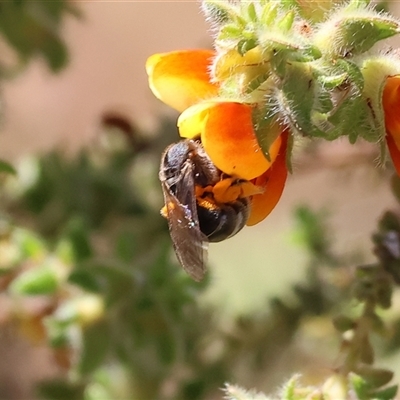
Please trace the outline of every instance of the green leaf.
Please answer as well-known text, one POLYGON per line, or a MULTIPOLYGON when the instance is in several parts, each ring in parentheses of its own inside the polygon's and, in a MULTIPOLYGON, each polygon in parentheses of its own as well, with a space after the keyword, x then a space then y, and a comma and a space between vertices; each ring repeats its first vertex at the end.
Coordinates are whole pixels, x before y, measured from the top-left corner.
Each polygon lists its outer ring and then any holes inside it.
POLYGON ((113 263, 108 264, 106 263, 101 264, 89 262, 91 263, 83 263, 77 266, 72 275, 71 280, 82 286, 87 285, 89 290, 96 292, 97 287, 103 294, 105 301, 108 305, 113 304, 122 298, 132 291, 135 276, 129 268, 113 263))
POLYGON ((314 37, 314 43, 325 53, 332 57, 346 57, 363 53, 367 51, 380 40, 393 36, 399 32, 399 23, 393 18, 387 14, 383 13, 379 13, 372 8, 367 6, 365 2, 352 2, 335 13, 333 18, 327 20, 321 26, 319 30, 314 37))
POLYGON ((45 58, 48 65, 53 72, 57 72, 67 65, 68 61, 68 54, 67 49, 64 43, 61 39, 56 36, 48 36, 44 42, 42 46, 42 52, 45 58))
POLYGON ((45 266, 35 267, 21 274, 14 279, 10 286, 10 290, 15 293, 23 295, 41 295, 52 294, 56 292, 59 286, 59 281, 57 276, 54 270, 48 266, 44 265, 45 266))
MULTIPOLYGON (((360 341, 360 361, 366 364, 373 364, 375 356, 374 351, 374 350, 368 337, 369 336, 364 336, 360 341)), ((360 370, 356 371, 366 379, 366 376, 362 374, 360 370)))
POLYGON ((237 13, 236 9, 232 5, 227 2, 223 2, 215 0, 206 0, 202 2, 202 8, 207 18, 208 18, 213 22, 219 24, 225 24, 234 21, 234 17, 237 13))
POLYGON ((275 115, 270 114, 270 107, 265 106, 261 108, 253 109, 252 119, 254 128, 258 142, 266 157, 270 162, 270 149, 272 144, 282 132, 281 126, 279 124, 275 115))
POLYGON ((166 365, 172 364, 175 359, 176 355, 176 342, 174 337, 169 334, 163 333, 157 337, 156 345, 160 361, 166 365))
POLYGON ((394 372, 386 369, 376 368, 372 367, 368 365, 364 365, 357 368, 357 374, 362 377, 366 385, 368 385, 369 389, 373 389, 378 388, 390 382, 393 378, 394 372))
POLYGON ((45 243, 37 236, 32 232, 27 230, 21 229, 16 229, 14 232, 15 236, 15 240, 19 247, 22 253, 22 257, 26 258, 35 259, 40 259, 45 255, 47 251, 45 243))
POLYGON ((277 17, 279 9, 279 6, 278 2, 274 2, 268 1, 263 7, 261 14, 260 21, 264 24, 262 25, 268 26, 274 23, 277 17))
POLYGON ((83 340, 81 357, 79 361, 78 368, 82 375, 86 375, 91 373, 99 367, 104 361, 109 351, 111 342, 110 329, 108 323, 104 320, 103 320, 86 327, 83 333, 83 340))
POLYGON ((82 261, 87 259, 91 257, 93 253, 90 241, 89 232, 88 228, 85 223, 81 218, 75 218, 68 222, 68 225, 66 229, 66 234, 67 238, 71 241, 76 262, 77 261, 82 261))
POLYGON ((292 131, 300 133, 305 136, 311 136, 316 135, 317 128, 312 124, 312 111, 314 107, 315 97, 315 82, 313 78, 311 69, 306 64, 294 62, 288 64, 285 68, 285 77, 281 89, 281 93, 277 96, 276 100, 283 115, 285 120, 290 124, 292 131))
POLYGON ((334 317, 332 322, 335 328, 336 329, 341 332, 345 332, 352 329, 356 326, 356 322, 351 318, 341 315, 334 317))
POLYGON ((358 54, 367 51, 377 42, 395 35, 399 32, 399 23, 393 19, 389 18, 385 14, 379 15, 369 17, 351 18, 344 20, 342 24, 339 28, 340 34, 344 36, 343 45, 353 54, 358 54))
POLYGON ((55 72, 59 70, 66 65, 67 59, 67 51, 65 45, 58 36, 58 27, 62 21, 62 14, 69 10, 71 14, 72 7, 66 5, 64 1, 38 2, 24 2, 9 1, 2 2, 0 12, 0 30, 8 42, 23 60, 27 60, 31 57, 37 54, 42 54, 46 60, 51 69, 55 72))
POLYGON ((288 381, 284 384, 282 388, 281 393, 282 400, 294 400, 297 398, 296 395, 296 387, 298 386, 299 376, 295 375, 288 381))
POLYGON ((241 37, 242 33, 242 29, 238 28, 235 24, 228 24, 224 26, 223 26, 220 31, 218 36, 218 40, 224 40, 237 39, 241 37))
POLYGON ((250 21, 255 22, 258 20, 257 13, 255 6, 253 2, 249 2, 247 6, 247 14, 250 21))
POLYGON ((3 160, 0 160, 0 173, 3 173, 15 175, 17 174, 17 172, 13 166, 9 163, 3 160))
POLYGON ((392 400, 396 397, 398 389, 398 385, 394 385, 384 389, 371 393, 371 398, 378 400, 392 400))
POLYGON ((240 40, 238 44, 237 45, 237 50, 239 54, 243 56, 244 55, 250 50, 256 47, 257 45, 258 44, 256 39, 252 38, 250 39, 246 39, 240 40))
POLYGON ((130 231, 124 231, 119 234, 117 239, 115 251, 116 256, 121 260, 128 263, 132 261, 136 253, 137 249, 137 233, 130 231))
POLYGON ((83 400, 84 398, 85 384, 81 383, 73 383, 66 380, 60 379, 51 380, 39 383, 37 390, 40 397, 49 400, 83 400))
POLYGON ((285 33, 289 32, 293 25, 296 15, 293 11, 292 9, 291 11, 287 12, 284 16, 278 23, 278 25, 279 29, 285 33))
POLYGON ((77 285, 90 292, 99 293, 102 287, 96 278, 91 271, 86 269, 81 268, 77 268, 73 270, 68 279, 70 283, 77 285))
POLYGON ((370 398, 368 394, 368 392, 370 389, 370 385, 360 376, 356 374, 350 372, 349 377, 350 381, 356 393, 359 400, 366 400, 370 398))

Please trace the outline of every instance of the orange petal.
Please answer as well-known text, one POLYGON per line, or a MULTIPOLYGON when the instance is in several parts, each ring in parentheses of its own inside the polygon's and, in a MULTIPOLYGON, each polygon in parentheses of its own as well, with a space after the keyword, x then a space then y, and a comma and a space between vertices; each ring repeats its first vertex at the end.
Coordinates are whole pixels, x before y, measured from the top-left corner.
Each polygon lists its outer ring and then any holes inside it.
POLYGON ((192 138, 201 135, 203 146, 215 165, 226 174, 250 180, 264 173, 275 159, 280 147, 281 140, 279 136, 272 145, 270 150, 271 162, 267 160, 260 147, 253 129, 252 116, 252 107, 246 104, 234 102, 208 102, 195 105, 182 113, 178 121, 178 125, 181 137, 192 138))
POLYGON ((398 75, 392 77, 388 77, 384 88, 383 93, 382 102, 385 114, 385 124, 387 133, 392 136, 397 148, 400 149, 400 76, 398 75))
POLYGON ((268 170, 254 181, 255 185, 260 186, 265 188, 264 193, 253 196, 251 206, 251 212, 246 225, 251 226, 260 222, 266 218, 274 208, 278 202, 282 194, 285 184, 287 176, 286 158, 286 154, 288 135, 288 131, 282 132, 282 145, 279 154, 269 170, 268 170))
POLYGON ((400 152, 392 136, 388 134, 387 133, 386 138, 386 139, 389 151, 393 164, 398 175, 400 176, 400 152))
POLYGON ((180 111, 182 111, 201 100, 210 98, 216 95, 218 91, 218 86, 210 82, 209 75, 209 69, 215 54, 212 50, 185 50, 153 55, 146 61, 146 69, 149 79, 149 85, 155 96, 168 105, 180 111))

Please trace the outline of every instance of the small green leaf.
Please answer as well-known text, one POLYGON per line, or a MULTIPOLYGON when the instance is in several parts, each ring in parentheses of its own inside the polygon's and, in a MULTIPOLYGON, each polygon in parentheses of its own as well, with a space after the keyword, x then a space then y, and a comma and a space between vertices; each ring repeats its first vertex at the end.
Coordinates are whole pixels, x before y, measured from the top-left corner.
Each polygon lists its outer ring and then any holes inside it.
POLYGON ((327 90, 333 89, 338 87, 344 83, 348 78, 348 74, 344 72, 337 74, 330 73, 325 75, 323 74, 319 74, 318 76, 318 80, 323 88, 327 90))
POLYGON ((349 330, 354 329, 356 325, 356 322, 351 318, 341 315, 340 315, 333 318, 333 324, 336 329, 341 332, 345 332, 349 330))
POLYGON ((257 45, 257 40, 255 39, 242 39, 237 45, 237 50, 239 53, 239 54, 243 56, 244 55, 250 50, 256 47, 257 45))
POLYGON ((379 41, 391 37, 399 32, 399 23, 393 18, 384 13, 380 14, 371 8, 361 6, 359 11, 353 9, 350 13, 345 7, 337 14, 334 21, 329 20, 324 23, 315 37, 315 44, 321 48, 324 52, 334 56, 346 57, 350 55, 356 55, 361 54, 369 50, 375 44, 379 41))
POLYGON ((3 160, 0 160, 0 173, 3 173, 15 175, 17 174, 17 172, 13 166, 9 163, 3 160))
POLYGON ((171 365, 175 359, 176 355, 176 342, 173 336, 165 333, 158 335, 156 345, 158 353, 159 359, 163 364, 167 365, 171 365))
POLYGON ((296 15, 293 11, 292 9, 291 11, 287 12, 283 17, 278 23, 278 26, 281 31, 285 33, 289 32, 293 25, 296 15))
POLYGON ((274 2, 268 1, 263 7, 261 14, 260 21, 266 26, 268 26, 274 23, 277 17, 279 9, 279 4, 278 2, 274 2))
MULTIPOLYGON (((365 336, 361 339, 360 344, 360 361, 366 364, 373 364, 375 356, 374 355, 374 350, 368 337, 369 336, 365 336)), ((365 378, 365 376, 359 371, 357 371, 357 372, 365 378)))
POLYGON ((137 251, 137 233, 130 231, 124 231, 119 234, 117 240, 115 248, 115 253, 118 258, 123 261, 128 263, 132 261, 137 251))
POLYGON ((82 268, 76 268, 70 275, 68 279, 69 283, 75 284, 90 292, 99 293, 101 290, 101 286, 96 278, 90 270, 82 268))
POLYGON ((68 62, 68 54, 67 49, 63 41, 56 36, 49 35, 45 40, 42 46, 42 52, 45 58, 48 65, 53 72, 59 72, 62 68, 66 66, 68 62))
POLYGON ((249 2, 247 6, 247 14, 250 21, 255 22, 258 20, 257 13, 255 6, 253 2, 249 2))
POLYGON ((81 374, 86 375, 91 373, 101 365, 108 353, 111 344, 110 329, 108 324, 106 321, 102 320, 91 325, 85 328, 83 334, 82 352, 78 367, 81 374))
POLYGON ((70 220, 67 227, 65 236, 69 239, 72 245, 74 256, 76 261, 82 261, 88 259, 93 255, 91 246, 88 228, 84 221, 80 218, 75 218, 70 220))
POLYGON ((266 158, 270 161, 270 148, 273 143, 281 133, 282 129, 280 125, 275 116, 269 114, 269 107, 264 107, 262 108, 258 108, 253 110, 252 120, 257 139, 260 146, 263 151, 266 158))
POLYGON ((73 383, 66 380, 60 379, 51 380, 39 383, 37 391, 40 397, 49 400, 83 400, 84 398, 85 385, 81 383, 73 383))
POLYGON ((285 121, 288 121, 293 132, 298 132, 305 136, 315 136, 318 129, 313 125, 312 118, 312 111, 314 107, 315 97, 315 83, 309 66, 301 63, 291 63, 285 66, 285 78, 282 84, 281 91, 276 97, 276 101, 285 121))
POLYGON ((375 400, 392 400, 396 397, 398 389, 398 385, 394 385, 384 389, 371 393, 371 397, 375 400))
POLYGON ((41 258, 46 254, 46 250, 45 243, 38 237, 34 233, 27 230, 17 229, 15 232, 15 239, 22 253, 22 257, 27 258, 33 259, 37 259, 41 258))
POLYGON ((227 40, 240 38, 242 34, 242 29, 238 28, 235 24, 228 24, 223 26, 219 32, 218 36, 218 40, 227 40))
POLYGON ((392 380, 394 373, 391 371, 386 369, 376 368, 372 367, 368 365, 362 365, 357 368, 357 374, 362 377, 369 389, 373 389, 378 388, 388 383, 392 380))
POLYGON ((354 373, 350 373, 349 375, 349 379, 356 393, 359 400, 364 400, 369 399, 368 392, 370 389, 370 385, 360 376, 354 373))
POLYGON ((12 281, 10 288, 10 290, 15 293, 25 295, 40 295, 53 294, 58 289, 59 283, 58 278, 54 270, 49 267, 50 266, 44 266, 36 267, 29 270, 21 274, 12 281))
POLYGON ((223 2, 214 0, 206 0, 202 2, 202 8, 205 15, 208 18, 213 22, 219 24, 224 24, 229 23, 233 21, 233 16, 237 13, 235 9, 232 5, 227 2, 223 2))
POLYGON ((298 384, 299 376, 295 375, 288 381, 283 385, 281 392, 281 396, 282 400, 293 400, 297 399, 295 391, 298 384))

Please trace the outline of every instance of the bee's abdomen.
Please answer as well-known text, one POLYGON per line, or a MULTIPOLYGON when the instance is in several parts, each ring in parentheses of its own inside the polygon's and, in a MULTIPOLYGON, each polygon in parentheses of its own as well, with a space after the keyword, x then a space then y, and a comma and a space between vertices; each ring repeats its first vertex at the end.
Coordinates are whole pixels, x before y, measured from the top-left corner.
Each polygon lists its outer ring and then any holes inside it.
POLYGON ((217 205, 210 203, 210 205, 206 203, 197 204, 197 209, 200 229, 207 237, 210 242, 217 242, 222 241, 238 233, 245 225, 249 215, 249 200, 244 198, 243 199, 239 199, 234 202, 217 205))

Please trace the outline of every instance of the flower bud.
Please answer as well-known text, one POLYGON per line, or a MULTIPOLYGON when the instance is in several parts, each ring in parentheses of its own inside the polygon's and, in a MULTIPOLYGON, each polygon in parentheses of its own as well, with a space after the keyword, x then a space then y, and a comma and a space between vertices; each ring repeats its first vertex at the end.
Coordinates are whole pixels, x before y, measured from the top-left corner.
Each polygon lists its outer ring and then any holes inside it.
POLYGON ((398 21, 389 15, 384 13, 379 13, 371 7, 367 6, 361 2, 353 1, 335 13, 324 23, 320 27, 318 32, 314 38, 314 44, 318 46, 323 52, 331 57, 345 57, 363 53, 367 51, 377 42, 392 36, 399 32, 400 25, 398 21))

